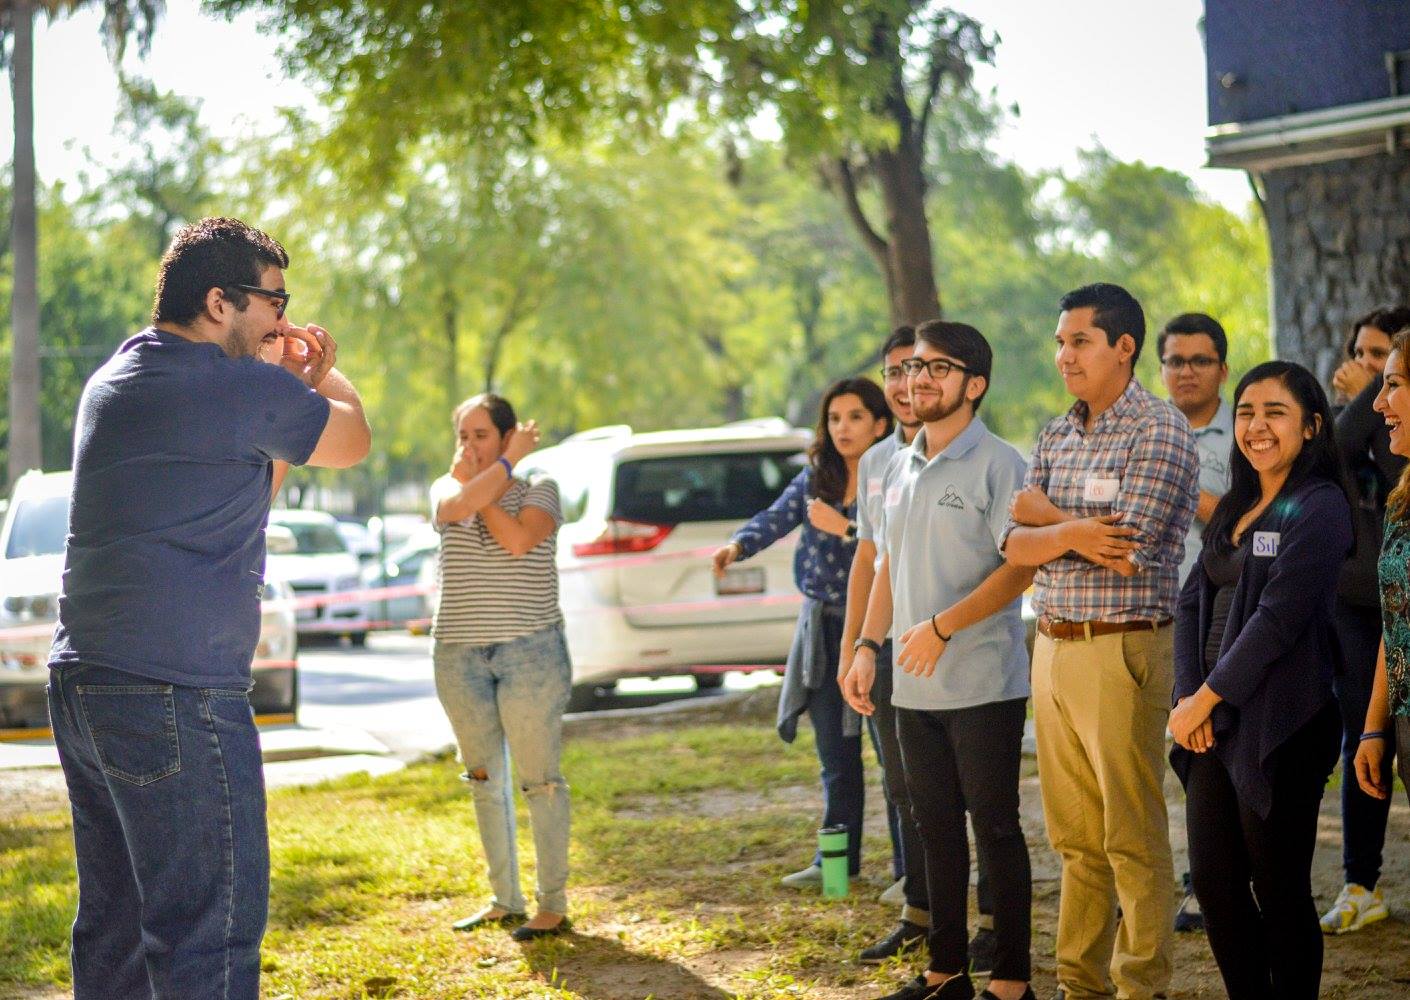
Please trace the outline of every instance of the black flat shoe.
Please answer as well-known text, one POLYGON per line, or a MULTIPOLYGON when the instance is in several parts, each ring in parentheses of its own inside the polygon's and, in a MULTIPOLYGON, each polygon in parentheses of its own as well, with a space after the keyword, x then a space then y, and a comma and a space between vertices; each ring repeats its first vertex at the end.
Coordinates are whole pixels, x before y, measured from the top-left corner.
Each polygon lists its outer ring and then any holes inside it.
POLYGON ((973 1000, 975 994, 972 983, 967 974, 959 974, 938 985, 928 985, 924 975, 920 975, 896 992, 879 999, 882 1000, 973 1000))
POLYGON ((475 914, 452 924, 452 930, 459 932, 471 932, 487 926, 502 926, 520 923, 527 919, 527 914, 509 911, 497 916, 490 916, 494 908, 488 907, 475 914))
POLYGON ((571 921, 565 916, 558 924, 548 928, 534 928, 524 925, 517 927, 511 934, 513 941, 526 942, 541 938, 561 935, 571 930, 571 921))
POLYGON ((862 964, 881 964, 888 959, 912 948, 926 940, 928 932, 925 928, 903 919, 888 936, 864 949, 860 954, 859 959, 862 964))
MULTIPOLYGON (((980 1000, 999 1000, 996 996, 986 989, 979 994, 980 1000)), ((1025 992, 1020 998, 1020 1000, 1037 1000, 1030 985, 1025 992)), ((1062 996, 1061 992, 1056 1000, 1062 1000, 1062 996)))

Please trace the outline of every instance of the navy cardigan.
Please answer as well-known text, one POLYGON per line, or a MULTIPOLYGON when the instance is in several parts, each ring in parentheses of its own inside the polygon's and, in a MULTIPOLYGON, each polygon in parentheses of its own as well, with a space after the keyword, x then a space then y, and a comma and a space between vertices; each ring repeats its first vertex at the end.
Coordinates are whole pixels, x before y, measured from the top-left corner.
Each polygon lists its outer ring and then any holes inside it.
MULTIPOLYGON (((1341 566, 1354 544, 1350 507, 1342 490, 1328 479, 1310 479, 1273 502, 1248 532, 1257 532, 1237 582, 1217 663, 1207 664, 1204 653, 1215 589, 1200 561, 1181 590, 1175 625, 1175 700, 1194 694, 1203 682, 1224 699, 1213 711, 1214 753, 1226 767, 1240 800, 1265 819, 1270 812, 1272 779, 1271 754, 1333 699, 1332 678, 1342 655, 1333 629, 1332 608, 1341 566)), ((1193 754, 1177 744, 1170 753, 1171 764, 1184 783, 1193 754)))

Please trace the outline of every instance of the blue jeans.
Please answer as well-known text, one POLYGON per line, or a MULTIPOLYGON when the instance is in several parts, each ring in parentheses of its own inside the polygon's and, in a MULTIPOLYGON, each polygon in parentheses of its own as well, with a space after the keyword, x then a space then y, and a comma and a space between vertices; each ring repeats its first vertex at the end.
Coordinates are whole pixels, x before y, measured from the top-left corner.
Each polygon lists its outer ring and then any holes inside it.
POLYGON ((520 914, 526 909, 520 885, 513 790, 509 777, 510 757, 531 818, 537 861, 537 902, 541 911, 567 913, 569 825, 569 789, 560 772, 562 718, 571 690, 571 666, 562 629, 557 626, 502 643, 475 645, 436 641, 433 653, 436 690, 454 730, 471 789, 495 906, 520 914))
MULTIPOLYGON (((847 736, 843 734, 844 702, 836 677, 843 621, 842 616, 824 615, 822 619, 824 648, 828 657, 828 669, 821 688, 809 691, 807 711, 814 732, 816 752, 820 763, 824 802, 823 827, 842 825, 848 829, 848 873, 854 876, 860 872, 860 856, 864 814, 864 771, 861 754, 861 735, 847 736)), ((820 864, 820 855, 815 854, 813 864, 820 864)))
POLYGON ((116 670, 81 665, 51 671, 48 694, 51 723, 71 801, 79 890, 71 953, 75 1000, 255 1000, 259 994, 259 948, 267 917, 269 873, 265 793, 260 749, 247 689, 193 688, 168 684, 116 670))

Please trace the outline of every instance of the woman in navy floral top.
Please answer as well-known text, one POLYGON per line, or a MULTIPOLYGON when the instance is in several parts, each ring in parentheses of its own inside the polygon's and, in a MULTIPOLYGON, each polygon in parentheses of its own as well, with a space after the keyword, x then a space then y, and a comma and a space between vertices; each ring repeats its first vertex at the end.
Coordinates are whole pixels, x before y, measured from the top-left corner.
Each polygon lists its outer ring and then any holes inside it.
MULTIPOLYGON (((849 572, 856 545, 855 517, 858 463, 868 448, 891 432, 892 417, 881 388, 866 378, 837 381, 824 396, 808 466, 791 481, 777 501, 735 532, 731 542, 714 553, 715 574, 723 574, 728 565, 756 554, 801 525, 803 531, 795 554, 794 577, 804 601, 780 696, 778 729, 785 742, 794 739, 798 717, 806 710, 812 724, 822 772, 824 803, 823 826, 847 826, 849 837, 849 868, 854 875, 859 871, 864 797, 860 717, 845 705, 836 681, 849 572)), ((786 885, 801 887, 821 882, 820 859, 815 856, 812 864, 783 880, 786 885)))
MULTIPOLYGON (((1390 796, 1391 783, 1386 759, 1394 753, 1402 780, 1410 791, 1410 465, 1388 498, 1382 549, 1378 565, 1382 607, 1383 635, 1370 705, 1355 762, 1357 782, 1367 794, 1383 800, 1390 796)), ((1387 422, 1392 453, 1410 457, 1410 350, 1410 329, 1393 336, 1393 349, 1386 363, 1384 383, 1375 401, 1375 409, 1387 422)))

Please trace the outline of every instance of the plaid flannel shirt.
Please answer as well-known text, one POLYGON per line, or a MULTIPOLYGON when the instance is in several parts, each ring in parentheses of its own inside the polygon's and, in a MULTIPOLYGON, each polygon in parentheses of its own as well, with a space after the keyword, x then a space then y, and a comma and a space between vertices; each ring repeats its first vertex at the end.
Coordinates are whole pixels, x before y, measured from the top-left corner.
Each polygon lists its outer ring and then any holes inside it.
MULTIPOLYGON (((1128 578, 1070 552, 1043 565, 1036 572, 1033 601, 1034 612, 1061 620, 1120 622, 1171 618, 1175 612, 1185 535, 1197 507, 1199 463, 1194 438, 1187 421, 1173 405, 1154 396, 1133 377, 1118 400, 1099 416, 1090 433, 1085 428, 1087 405, 1079 400, 1065 415, 1054 419, 1041 432, 1023 485, 1039 487, 1060 510, 1081 517, 1120 512, 1123 524, 1138 529, 1133 539, 1140 547, 1130 556, 1140 572, 1128 578), (1116 480, 1119 484, 1114 501, 1086 500, 1088 480, 1116 480)), ((1016 525, 1011 518, 1001 538, 1001 548, 1016 525)))

